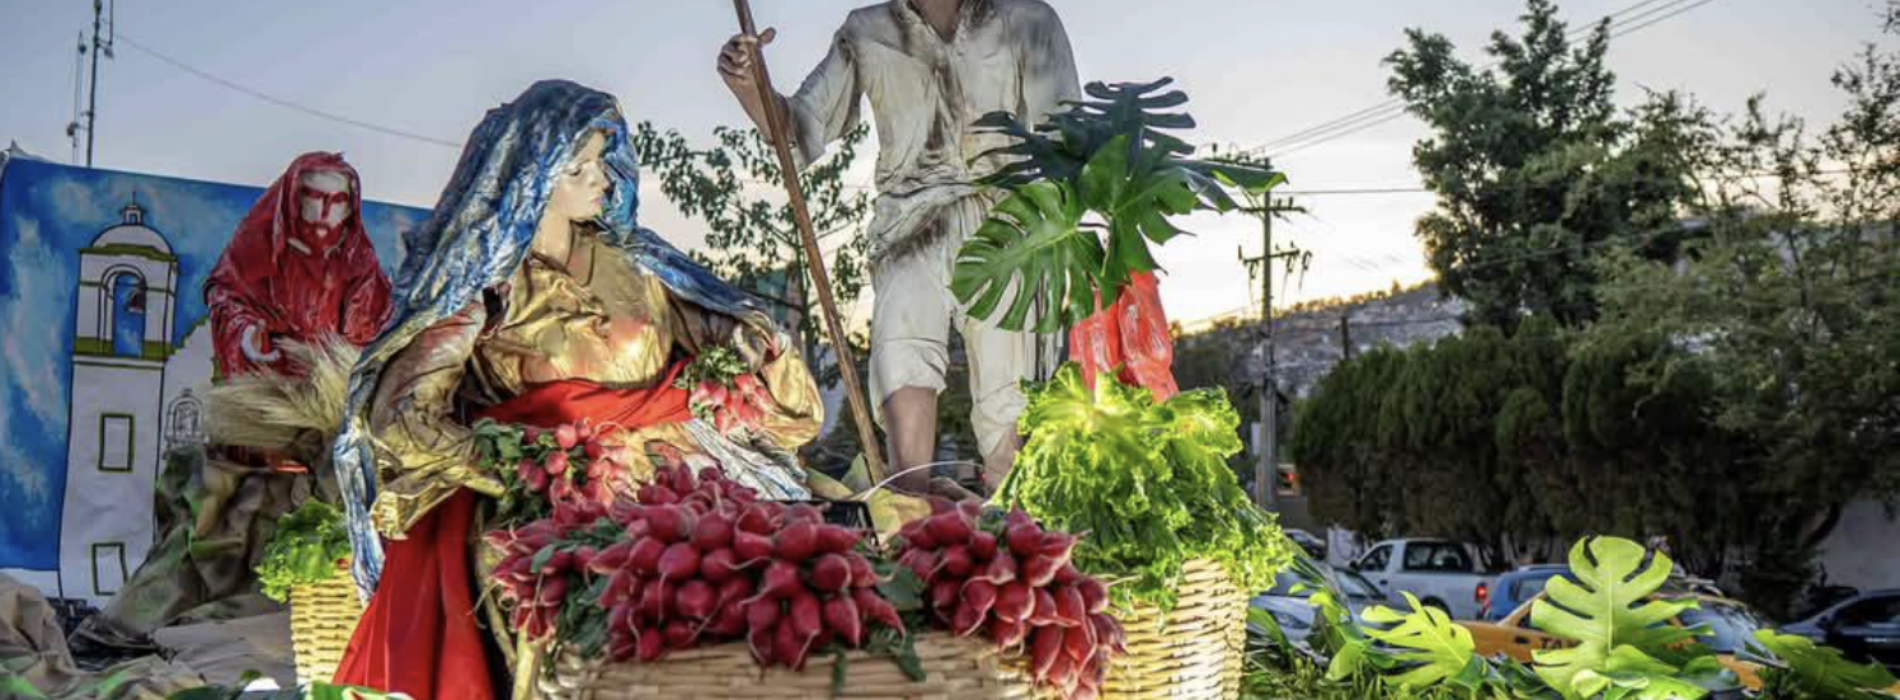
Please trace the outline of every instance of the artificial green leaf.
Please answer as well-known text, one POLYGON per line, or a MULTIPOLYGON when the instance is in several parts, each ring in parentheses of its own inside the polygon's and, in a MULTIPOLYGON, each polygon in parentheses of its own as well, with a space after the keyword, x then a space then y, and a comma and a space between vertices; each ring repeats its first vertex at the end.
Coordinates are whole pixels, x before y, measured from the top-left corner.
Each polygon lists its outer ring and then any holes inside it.
POLYGON ((280 519, 256 569, 263 595, 280 602, 286 601, 291 587, 324 581, 336 575, 336 562, 351 555, 351 547, 341 513, 335 507, 312 498, 306 501, 294 511, 280 519))
POLYGON ((1645 563, 1646 550, 1635 542, 1615 537, 1595 537, 1582 539, 1570 550, 1569 563, 1577 584, 1564 577, 1553 578, 1546 589, 1548 597, 1533 603, 1532 622, 1542 631, 1576 643, 1568 648, 1535 651, 1534 657, 1537 673, 1566 696, 1575 700, 1593 695, 1578 687, 1580 675, 1587 671, 1598 673, 1607 668, 1612 654, 1626 646, 1647 656, 1671 655, 1668 647, 1692 641, 1694 633, 1668 623, 1683 611, 1696 605, 1691 601, 1646 600, 1666 582, 1674 564, 1660 551, 1645 563))
POLYGON ((1777 633, 1771 630, 1756 630, 1755 641, 1773 655, 1780 664, 1764 668, 1761 673, 1764 682, 1770 684, 1785 683, 1805 697, 1818 698, 1839 698, 1843 700, 1872 700, 1888 696, 1883 692, 1899 683, 1894 675, 1878 664, 1857 664, 1847 661, 1840 650, 1815 644, 1805 637, 1777 633))
POLYGON ((1418 688, 1450 681, 1465 688, 1475 688, 1483 676, 1483 662, 1476 654, 1470 631, 1452 622, 1444 612, 1421 604, 1411 592, 1402 592, 1411 609, 1407 614, 1382 606, 1372 607, 1363 614, 1367 621, 1391 626, 1387 628, 1366 628, 1366 633, 1374 639, 1398 650, 1394 654, 1395 660, 1410 666, 1390 680, 1404 686, 1418 688))
POLYGON ((976 318, 990 319, 1007 293, 1011 303, 996 322, 1004 329, 1022 331, 1039 301, 1043 307, 1034 329, 1038 332, 1052 332, 1095 312, 1094 291, 1104 256, 1097 236, 1080 228, 1082 204, 1065 185, 1041 181, 1021 188, 1000 203, 959 252, 952 276, 951 289, 976 318))

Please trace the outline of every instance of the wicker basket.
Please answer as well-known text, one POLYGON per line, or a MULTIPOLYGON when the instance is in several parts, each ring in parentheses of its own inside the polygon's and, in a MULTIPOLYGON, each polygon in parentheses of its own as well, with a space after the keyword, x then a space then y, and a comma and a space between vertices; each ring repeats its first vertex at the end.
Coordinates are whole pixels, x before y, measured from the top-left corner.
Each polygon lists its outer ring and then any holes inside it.
POLYGON ((553 673, 539 676, 539 697, 545 700, 619 700, 637 698, 690 698, 714 700, 752 700, 782 698, 838 698, 896 700, 1053 700, 1054 692, 1032 688, 1022 656, 1000 654, 987 640, 960 639, 936 631, 919 637, 915 647, 928 677, 922 681, 912 681, 891 661, 862 652, 849 653, 843 692, 833 697, 831 688, 835 657, 813 655, 802 672, 776 667, 763 670, 751 656, 745 643, 732 643, 671 653, 658 663, 585 663, 570 655, 559 660, 553 673))
POLYGON ((289 605, 292 642, 299 685, 306 685, 314 681, 329 682, 334 676, 358 621, 364 609, 349 571, 349 563, 339 563, 337 573, 325 581, 292 587, 289 594, 289 605))
POLYGON ((1239 697, 1249 596, 1237 588, 1220 565, 1210 560, 1191 560, 1185 563, 1177 607, 1165 614, 1151 606, 1139 606, 1129 615, 1117 615, 1125 630, 1127 654, 1111 662, 1101 698, 1118 700, 1147 699, 1210 699, 1239 697))

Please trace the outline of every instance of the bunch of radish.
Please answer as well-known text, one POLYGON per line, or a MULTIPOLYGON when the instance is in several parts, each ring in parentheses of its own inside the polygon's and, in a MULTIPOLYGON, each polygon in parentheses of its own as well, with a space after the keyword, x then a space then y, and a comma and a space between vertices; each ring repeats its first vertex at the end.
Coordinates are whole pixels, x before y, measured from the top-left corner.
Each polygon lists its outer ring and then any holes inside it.
POLYGON ((746 640, 760 664, 801 668, 811 653, 836 641, 852 648, 864 645, 873 622, 903 631, 897 610, 877 592, 874 568, 858 546, 864 532, 824 523, 816 507, 759 501, 754 491, 728 480, 716 469, 704 469, 697 477, 686 468, 661 468, 635 499, 620 499, 611 508, 557 507, 555 522, 542 521, 490 540, 508 552, 496 575, 504 578, 503 596, 514 604, 515 627, 534 638, 549 635, 564 605, 589 605, 606 614, 606 651, 612 660, 652 662, 670 651, 710 642, 746 640), (616 522, 622 534, 605 547, 557 547, 536 566, 518 563, 550 541, 549 535, 594 515, 616 522), (581 600, 565 599, 579 590, 581 600), (578 579, 565 576, 579 570, 578 579))
POLYGON ((552 502, 582 498, 605 503, 613 498, 615 477, 624 472, 623 447, 608 447, 601 439, 605 434, 584 420, 577 423, 562 425, 547 431, 529 427, 522 430, 522 458, 514 464, 517 481, 530 493, 545 493, 552 502))
POLYGON ((925 582, 927 606, 934 620, 960 637, 982 633, 1003 648, 1027 648, 1033 680, 1060 689, 1067 698, 1083 700, 1097 697, 1112 653, 1121 653, 1124 639, 1121 625, 1107 614, 1108 590, 1099 580, 1080 573, 1069 561, 1075 539, 1068 533, 1044 530, 1019 508, 1006 514, 993 510, 985 511, 974 500, 958 504, 933 499, 933 515, 906 524, 899 532, 898 561, 925 582))

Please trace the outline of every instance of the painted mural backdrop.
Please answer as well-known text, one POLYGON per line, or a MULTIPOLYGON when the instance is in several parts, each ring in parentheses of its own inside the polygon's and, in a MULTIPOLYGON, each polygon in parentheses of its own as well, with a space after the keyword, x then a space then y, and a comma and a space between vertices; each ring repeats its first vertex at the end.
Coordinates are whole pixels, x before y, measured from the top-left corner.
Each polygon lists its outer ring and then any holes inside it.
MULTIPOLYGON (((16 159, 0 165, 0 391, 0 572, 33 584, 50 595, 104 602, 136 568, 152 543, 154 486, 165 449, 202 441, 201 398, 210 379, 212 351, 201 287, 240 220, 263 190, 259 188, 92 169, 16 159)), ((387 272, 400 261, 399 232, 422 222, 427 211, 366 201, 362 217, 387 272)))

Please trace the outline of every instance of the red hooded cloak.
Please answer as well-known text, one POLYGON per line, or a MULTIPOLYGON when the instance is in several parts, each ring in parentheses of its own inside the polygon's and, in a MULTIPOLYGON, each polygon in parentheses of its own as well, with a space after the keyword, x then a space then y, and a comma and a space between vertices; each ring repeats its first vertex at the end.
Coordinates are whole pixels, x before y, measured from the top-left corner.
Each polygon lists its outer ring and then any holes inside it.
POLYGON ((338 153, 313 152, 300 155, 256 203, 239 226, 204 287, 210 313, 217 368, 225 376, 265 369, 281 373, 302 374, 283 356, 264 365, 254 362, 243 350, 245 328, 257 327, 254 350, 267 354, 276 351, 281 341, 311 342, 326 334, 335 334, 361 347, 379 332, 390 311, 390 283, 380 267, 361 220, 362 196, 359 175, 338 153), (300 199, 304 174, 325 171, 341 172, 349 179, 351 212, 334 233, 319 243, 300 216, 300 199))

